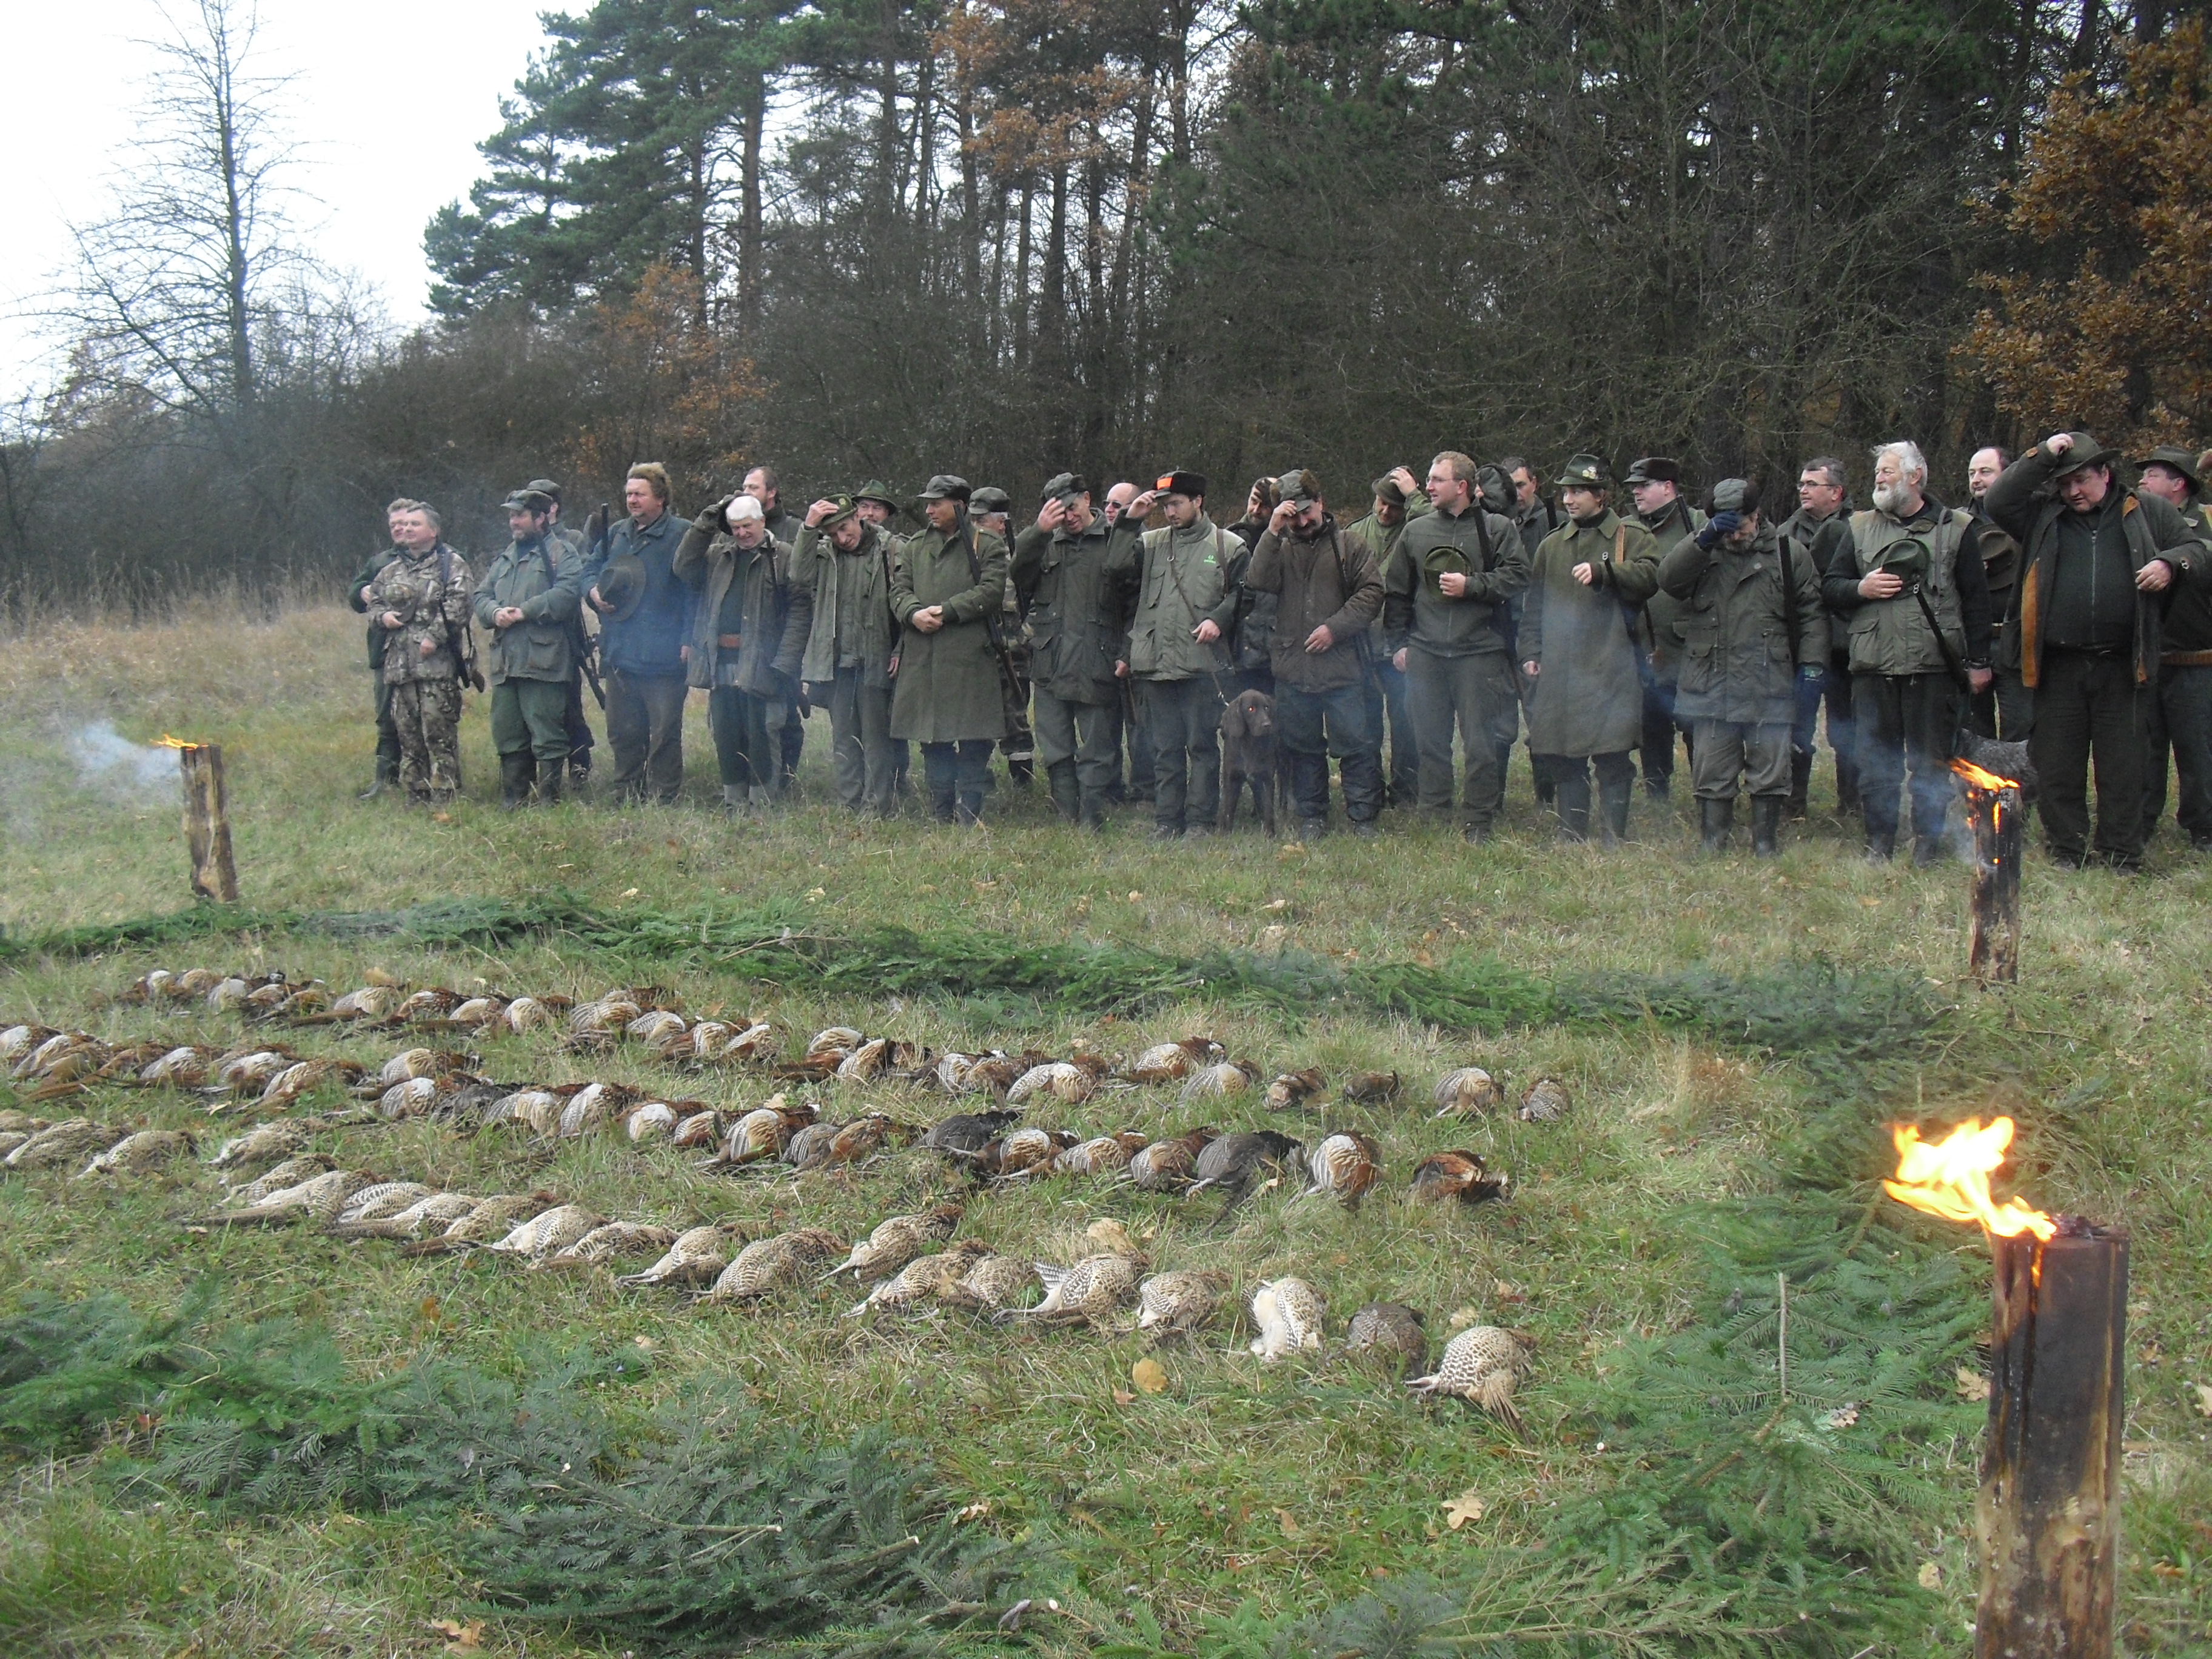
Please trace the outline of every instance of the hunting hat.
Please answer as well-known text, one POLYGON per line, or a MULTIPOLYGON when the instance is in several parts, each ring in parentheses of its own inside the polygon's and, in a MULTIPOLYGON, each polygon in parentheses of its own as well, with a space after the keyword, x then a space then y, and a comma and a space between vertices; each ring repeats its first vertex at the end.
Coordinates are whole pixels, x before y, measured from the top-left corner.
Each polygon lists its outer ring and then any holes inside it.
POLYGON ((1152 487, 1153 493, 1163 495, 1170 494, 1197 498, 1203 498, 1206 491, 1206 480, 1204 475, 1193 471, 1176 469, 1158 475, 1152 487))
POLYGON ((1710 510, 1715 514, 1727 512, 1747 515, 1759 511, 1761 493, 1758 482, 1730 477, 1721 480, 1713 486, 1709 496, 1710 510))
POLYGON ((971 499, 971 489, 966 481, 955 475, 935 475, 929 479, 920 496, 924 501, 950 499, 966 503, 971 499))
POLYGON ((522 512, 535 514, 543 514, 550 511, 555 504, 554 499, 533 486, 514 490, 502 504, 502 510, 510 513, 522 512))
POLYGON ((1323 491, 1316 474, 1310 468, 1294 468, 1278 475, 1276 481, 1281 500, 1301 508, 1324 499, 1323 491))
POLYGON ((1081 476, 1072 472, 1063 472, 1055 476, 1046 483, 1041 494, 1040 501, 1059 501, 1063 506, 1072 506, 1076 500, 1090 493, 1090 487, 1081 476))
POLYGON ((2132 462, 2138 471, 2154 465, 2162 466, 2176 473, 2186 480, 2193 491, 2201 493, 2203 489, 2202 457, 2194 456, 2191 452, 2175 446, 2160 446, 2132 462))
POLYGON ((977 513, 1007 513, 1011 511, 1011 499, 1006 491, 995 486, 987 486, 973 491, 969 499, 971 510, 977 513))
POLYGON ((642 603, 647 586, 647 573, 641 559, 633 551, 624 551, 611 559, 603 569, 596 585, 600 599, 611 608, 606 620, 616 623, 625 622, 634 616, 642 603))
POLYGON ((1633 460, 1622 482, 1629 486, 1650 483, 1668 483, 1679 484, 1682 476, 1681 464, 1672 457, 1650 456, 1633 460))
POLYGON ((1510 514, 1515 504, 1516 494, 1507 474, 1501 467, 1492 464, 1483 464, 1479 467, 1476 495, 1485 510, 1502 515, 1510 514))
POLYGON ((1404 507, 1407 498, 1404 491, 1393 477, 1386 475, 1374 480, 1371 488, 1371 494, 1376 500, 1393 507, 1404 507))
POLYGON ((2120 458, 2118 452, 2101 444, 2087 432, 2076 431, 2069 434, 2073 440, 2072 447, 2059 459, 2051 476, 2051 482, 2057 483, 2089 466, 2109 465, 2120 458))
POLYGON ((853 493, 852 499, 855 501, 875 501, 896 510, 900 505, 899 500, 880 479, 870 479, 853 493))
POLYGON ((554 480, 541 477, 532 480, 524 487, 527 489, 547 495, 556 506, 562 503, 563 496, 560 485, 554 480))
POLYGON ((1560 471, 1557 481, 1560 489, 1583 489, 1603 492, 1610 487, 1608 467, 1601 457, 1589 453, 1580 453, 1570 457, 1560 471))
POLYGON ((818 528, 826 532, 854 517, 857 510, 858 498, 853 495, 842 494, 827 498, 833 507, 832 513, 824 518, 818 528))

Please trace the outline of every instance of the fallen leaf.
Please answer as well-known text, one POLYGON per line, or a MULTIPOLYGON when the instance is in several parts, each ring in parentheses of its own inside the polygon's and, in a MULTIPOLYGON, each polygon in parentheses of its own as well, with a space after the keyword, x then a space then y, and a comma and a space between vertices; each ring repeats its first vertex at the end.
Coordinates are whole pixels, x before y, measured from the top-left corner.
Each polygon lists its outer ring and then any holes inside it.
POLYGON ((483 1630, 482 1620, 472 1620, 465 1624, 451 1620, 430 1620, 429 1629, 450 1638, 444 1650, 449 1653, 474 1653, 481 1650, 483 1630))
POLYGON ((441 1302, 436 1295, 424 1297, 418 1305, 418 1312, 425 1321, 434 1323, 438 1322, 441 1317, 441 1302))
POLYGON ((619 896, 623 898, 627 899, 638 896, 641 890, 634 887, 626 890, 619 896))
POLYGON ((1922 1588, 1932 1590, 1941 1588, 1942 1581, 1942 1571, 1938 1563, 1929 1560, 1921 1565, 1917 1575, 1917 1582, 1922 1588))
POLYGON ((1137 902, 1142 901, 1143 894, 1139 890, 1132 890, 1127 896, 1127 902, 1137 902))
POLYGON ((453 822, 452 815, 446 811, 441 811, 433 813, 431 822, 441 824, 447 824, 453 822))
POLYGON ((1455 1532, 1468 1522, 1482 1519, 1486 1510, 1486 1504, 1481 1497, 1473 1491, 1468 1491, 1443 1504, 1449 1528, 1455 1532))
POLYGON ((955 1515, 956 1522, 965 1523, 987 1517, 993 1513, 993 1507, 989 1500, 979 1500, 965 1506, 955 1515))
POLYGON ((1294 1540, 1302 1536, 1303 1530, 1291 1512, 1285 1509, 1278 1507, 1274 1512, 1285 1537, 1294 1540))
POLYGON ((1112 1400, 1118 1405, 1126 1406, 1134 1402, 1137 1397, 1134 1394, 1117 1387, 1112 1390, 1112 1400))
POLYGON ((1962 1400, 1969 1401, 1986 1401, 1990 1397, 1991 1385, 1989 1378, 1969 1368, 1961 1366, 1956 1370, 1956 1391, 1962 1400))
POLYGON ((2197 1394, 2197 1408, 2201 1415, 2212 1419, 2212 1385, 2199 1383, 2193 1385, 2197 1394))
POLYGON ((1278 897, 1261 907, 1264 911, 1273 913, 1284 911, 1289 908, 1289 901, 1278 897))
POLYGON ((1148 1357, 1139 1359, 1132 1367, 1131 1378, 1136 1389, 1145 1395, 1158 1395, 1168 1387, 1169 1378, 1163 1366, 1156 1359, 1148 1357))

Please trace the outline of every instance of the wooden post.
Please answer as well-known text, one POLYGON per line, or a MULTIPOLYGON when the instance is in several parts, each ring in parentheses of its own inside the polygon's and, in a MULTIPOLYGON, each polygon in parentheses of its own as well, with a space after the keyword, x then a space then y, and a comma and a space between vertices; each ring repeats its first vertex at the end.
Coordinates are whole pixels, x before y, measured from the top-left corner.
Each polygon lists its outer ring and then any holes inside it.
POLYGON ((217 744, 182 744, 179 748, 185 795, 185 828, 192 868, 191 884, 195 895, 228 903, 237 902, 239 895, 228 815, 222 751, 217 744))
POLYGON ((2063 1217, 2061 1233, 2043 1244, 2029 1235, 1994 1240, 1994 1373, 1977 1517, 1981 1562, 1975 1659, 2111 1659, 2114 1648, 2129 1241, 2124 1231, 2097 1229, 2063 1217))
POLYGON ((1967 821, 1973 835, 1974 860, 1970 888, 1971 913, 1970 974, 1978 983, 2017 982, 2021 921, 2020 908, 2020 866, 2024 817, 2019 788, 2008 786, 2002 789, 1967 788, 1967 821))

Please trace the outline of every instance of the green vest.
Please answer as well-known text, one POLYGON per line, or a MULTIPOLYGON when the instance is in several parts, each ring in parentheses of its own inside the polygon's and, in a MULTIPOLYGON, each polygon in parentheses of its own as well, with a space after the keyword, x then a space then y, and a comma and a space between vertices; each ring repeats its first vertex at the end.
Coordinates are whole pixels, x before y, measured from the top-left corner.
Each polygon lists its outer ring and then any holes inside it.
POLYGON ((1230 666, 1224 642, 1200 643, 1192 635, 1201 622, 1221 612, 1226 598, 1226 566, 1241 550, 1237 541, 1202 517, 1190 528, 1150 530, 1143 535, 1144 559, 1141 588, 1130 629, 1128 663, 1131 674, 1139 678, 1178 680, 1221 673, 1230 666))
POLYGON ((1878 510, 1855 511, 1850 522, 1857 571, 1863 577, 1878 568, 1892 568, 1908 578, 1908 591, 1888 600, 1867 601, 1850 612, 1848 625, 1850 669, 1855 672, 1906 675, 1948 672, 1944 657, 1910 583, 1916 575, 1936 623, 1960 659, 1966 656, 1963 620, 1954 582, 1956 558, 1969 526, 1969 515, 1961 510, 1948 510, 1934 520, 1917 519, 1906 525, 1878 510))

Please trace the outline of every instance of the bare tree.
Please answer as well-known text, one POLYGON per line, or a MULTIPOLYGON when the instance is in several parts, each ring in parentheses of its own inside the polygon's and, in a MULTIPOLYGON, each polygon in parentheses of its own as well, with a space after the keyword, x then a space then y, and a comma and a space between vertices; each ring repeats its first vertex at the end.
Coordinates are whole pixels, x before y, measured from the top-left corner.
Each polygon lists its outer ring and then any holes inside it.
POLYGON ((176 11, 161 10, 168 38, 151 43, 160 62, 141 104, 141 132, 119 176, 111 216, 74 228, 79 269, 62 319, 100 380, 177 411, 220 418, 251 416, 262 391, 261 351, 270 330, 289 333, 298 310, 314 305, 322 274, 295 243, 289 209, 298 198, 282 176, 295 157, 276 120, 287 78, 258 73, 253 66, 259 17, 252 0, 191 0, 176 11))

